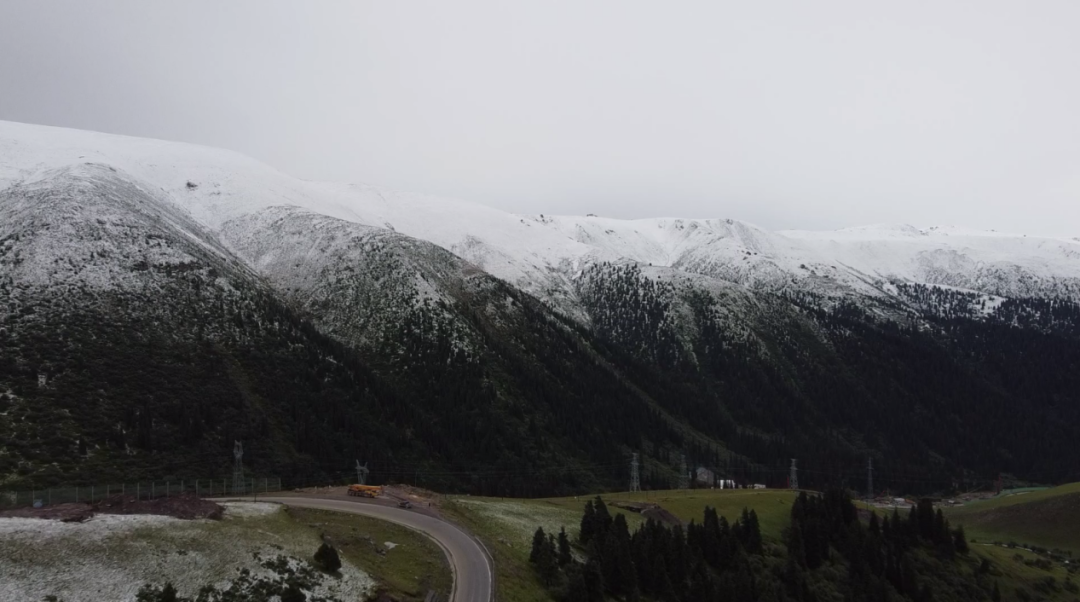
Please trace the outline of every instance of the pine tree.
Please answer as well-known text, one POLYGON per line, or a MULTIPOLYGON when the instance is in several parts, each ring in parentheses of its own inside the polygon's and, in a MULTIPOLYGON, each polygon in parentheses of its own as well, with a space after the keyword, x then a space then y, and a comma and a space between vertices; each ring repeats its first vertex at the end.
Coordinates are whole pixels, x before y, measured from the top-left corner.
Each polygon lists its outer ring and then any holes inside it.
POLYGON ((602 572, 599 564, 595 559, 591 558, 585 563, 582 573, 587 593, 587 602, 604 602, 605 592, 606 588, 602 572))
POLYGON ((178 593, 173 584, 169 581, 163 588, 158 598, 158 602, 178 602, 178 593))
POLYGON ((595 513, 593 537, 601 539, 605 537, 612 526, 613 520, 608 510, 606 505, 600 496, 597 496, 594 501, 594 509, 595 513))
POLYGON ((924 499, 920 500, 915 508, 916 525, 917 529, 916 532, 919 537, 926 541, 939 541, 936 537, 936 519, 932 502, 928 499, 924 499))
POLYGON ((589 593, 583 571, 579 565, 572 565, 567 572, 567 586, 565 594, 563 597, 564 602, 587 602, 589 599, 589 593))
POLYGON ((716 599, 716 586, 714 579, 708 571, 705 563, 698 563, 690 577, 689 591, 686 599, 696 601, 707 602, 716 599))
POLYGON ((601 566, 604 576, 604 580, 611 592, 616 594, 629 595, 638 591, 636 568, 633 563, 630 548, 631 540, 627 523, 624 515, 620 513, 613 519, 610 531, 605 538, 602 551, 601 566))
POLYGON ((760 528, 760 524, 758 516, 755 510, 750 510, 748 517, 748 523, 746 527, 748 532, 747 539, 746 550, 753 554, 761 554, 763 551, 763 541, 760 528))
POLYGON ((955 539, 949 527, 948 521, 943 521, 942 532, 943 533, 937 546, 946 558, 950 558, 954 557, 956 552, 955 543, 955 539))
POLYGON ((951 537, 947 522, 944 517, 942 510, 939 508, 935 513, 932 537, 933 542, 940 544, 951 537))
POLYGON ((802 532, 801 525, 797 523, 793 523, 790 528, 788 539, 788 557, 794 561, 799 568, 807 568, 807 562, 806 545, 804 541, 802 532))
POLYGON ((542 527, 538 527, 533 537, 529 560, 530 563, 537 563, 544 547, 545 547, 547 541, 547 537, 543 531, 542 527))
POLYGON ((966 555, 969 551, 969 547, 965 533, 962 524, 955 529, 953 533, 955 552, 966 555))
POLYGON ((593 538, 595 534, 595 513, 592 500, 588 500, 586 503, 583 516, 580 523, 579 540, 583 545, 587 545, 593 538))
POLYGON ((570 565, 572 561, 571 547, 569 539, 565 531, 565 528, 561 528, 558 537, 558 554, 557 559, 559 565, 564 567, 570 565))
POLYGON ((806 602, 806 597, 807 586, 805 577, 800 566, 793 557, 789 554, 784 570, 781 577, 788 597, 796 602, 806 602))
POLYGON ((314 556, 317 565, 324 571, 329 573, 333 573, 337 571, 341 568, 341 561, 337 550, 332 546, 324 542, 317 550, 314 556))
POLYGON ((549 587, 555 584, 558 575, 559 567, 557 560, 556 546, 554 536, 550 536, 542 540, 537 550, 535 563, 542 583, 549 587))

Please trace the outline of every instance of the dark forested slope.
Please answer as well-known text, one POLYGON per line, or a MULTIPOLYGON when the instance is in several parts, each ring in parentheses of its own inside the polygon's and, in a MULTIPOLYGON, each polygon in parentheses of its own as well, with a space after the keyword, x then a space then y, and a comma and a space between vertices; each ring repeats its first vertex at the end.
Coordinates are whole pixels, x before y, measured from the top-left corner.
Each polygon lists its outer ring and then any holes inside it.
POLYGON ((228 475, 233 440, 243 440, 248 470, 300 482, 346 475, 354 460, 369 461, 375 479, 412 481, 438 488, 499 494, 544 495, 626 486, 628 454, 640 453, 647 486, 672 486, 685 453, 689 467, 702 466, 743 482, 785 483, 789 458, 799 458, 804 487, 845 480, 861 483, 868 456, 876 463, 879 487, 909 490, 949 489, 1005 473, 1047 481, 1079 477, 1067 454, 1080 421, 1080 312, 1072 301, 1043 299, 986 300, 985 296, 905 284, 891 301, 858 296, 766 292, 661 268, 599 263, 584 267, 574 282, 585 320, 578 321, 435 245, 392 232, 286 208, 273 208, 227 223, 220 232, 209 232, 145 184, 108 166, 85 165, 0 191, 0 486, 14 487, 156 478, 206 478, 228 475))

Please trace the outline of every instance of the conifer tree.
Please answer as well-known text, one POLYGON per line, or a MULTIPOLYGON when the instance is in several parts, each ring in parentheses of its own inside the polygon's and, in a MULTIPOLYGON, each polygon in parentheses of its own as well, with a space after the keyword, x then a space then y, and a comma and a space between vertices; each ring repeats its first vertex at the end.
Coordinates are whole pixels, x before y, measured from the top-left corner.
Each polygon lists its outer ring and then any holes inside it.
POLYGON ((537 563, 544 547, 547 541, 547 537, 543 531, 542 527, 538 527, 534 535, 529 559, 530 563, 537 563))
POLYGON ((565 594, 563 598, 564 602, 588 602, 589 598, 589 594, 583 571, 579 565, 568 566, 567 575, 567 586, 565 594))
POLYGON ((594 558, 590 558, 585 564, 582 573, 583 578, 587 594, 586 602, 604 602, 605 592, 606 588, 602 572, 599 564, 594 558))
POLYGON ((604 538, 611 527, 613 520, 608 510, 606 505, 600 496, 597 496, 594 501, 594 525, 593 536, 599 538, 604 538))
POLYGON ((969 551, 969 548, 966 536, 962 525, 959 525, 953 533, 954 541, 954 545, 956 552, 966 555, 969 551))
POLYGON ((807 563, 806 545, 803 539, 801 525, 797 523, 793 523, 790 529, 788 540, 788 557, 800 568, 807 568, 807 563))
POLYGON ((746 550, 753 554, 760 554, 763 550, 763 542, 760 528, 760 524, 758 516, 755 510, 750 510, 748 516, 748 520, 746 528, 748 533, 747 537, 746 550))
POLYGON ((949 530, 948 524, 944 517, 942 510, 939 508, 936 512, 934 519, 934 523, 932 536, 932 540, 936 543, 940 544, 951 537, 949 530))
POLYGON ((595 533, 595 513, 592 500, 588 500, 586 503, 580 525, 579 540, 583 545, 587 545, 592 540, 595 533))
POLYGON ((541 581, 547 586, 552 586, 556 581, 558 575, 559 567, 557 560, 557 556, 555 540, 554 536, 549 536, 542 540, 538 547, 535 562, 541 581))
POLYGON ((316 563, 325 571, 331 573, 335 572, 341 568, 341 563, 339 555, 336 549, 332 546, 324 542, 317 550, 314 556, 316 563))
POLYGON ((569 539, 566 533, 565 528, 561 528, 558 537, 558 564, 564 567, 570 565, 572 561, 571 547, 569 539))

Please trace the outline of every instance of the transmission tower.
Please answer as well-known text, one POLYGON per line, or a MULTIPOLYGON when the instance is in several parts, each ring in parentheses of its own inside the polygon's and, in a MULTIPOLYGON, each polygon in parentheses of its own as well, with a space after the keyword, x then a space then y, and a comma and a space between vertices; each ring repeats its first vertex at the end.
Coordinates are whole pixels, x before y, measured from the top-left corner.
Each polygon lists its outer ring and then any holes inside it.
POLYGON ((638 492, 641 490, 640 486, 639 457, 638 453, 633 453, 632 456, 630 468, 631 469, 630 476, 630 492, 638 492))
POLYGON ((235 459, 233 475, 233 494, 242 494, 244 491, 243 480, 244 478, 242 460, 243 452, 242 443, 239 441, 235 441, 233 453, 235 459))
POLYGON ((367 477, 370 471, 369 470, 366 463, 362 465, 356 459, 357 482, 361 485, 365 485, 367 477))
POLYGON ((685 453, 680 454, 680 475, 678 485, 679 489, 689 489, 689 473, 688 471, 685 453))
POLYGON ((873 482, 872 472, 873 472, 872 462, 872 458, 868 458, 867 490, 867 500, 873 499, 874 495, 873 482))
POLYGON ((789 488, 794 489, 798 489, 797 464, 797 459, 791 459, 790 473, 789 478, 789 488))

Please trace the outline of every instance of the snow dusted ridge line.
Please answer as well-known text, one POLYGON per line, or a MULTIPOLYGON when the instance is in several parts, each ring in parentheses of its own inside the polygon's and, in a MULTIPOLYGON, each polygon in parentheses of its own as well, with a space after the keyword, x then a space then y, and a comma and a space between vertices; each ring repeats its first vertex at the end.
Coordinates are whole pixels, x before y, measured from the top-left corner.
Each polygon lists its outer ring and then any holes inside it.
MULTIPOLYGON (((45 184, 57 174, 88 163, 111 167, 171 206, 166 214, 184 215, 216 237, 237 220, 249 221, 270 208, 296 207, 320 215, 428 241, 455 254, 487 272, 544 299, 571 315, 579 315, 573 278, 590 264, 601 262, 628 262, 667 267, 759 290, 807 289, 840 294, 889 295, 888 282, 899 281, 951 286, 997 296, 1054 296, 1080 300, 1080 241, 938 227, 918 228, 907 225, 873 225, 826 232, 791 231, 773 232, 737 220, 668 218, 625 220, 592 216, 528 216, 511 214, 477 204, 358 185, 312 182, 296 179, 238 153, 194 145, 0 121, 0 189, 32 183, 45 184)), ((254 246, 233 232, 224 245, 232 250, 254 246)), ((260 241, 261 258, 270 263, 275 253, 260 241)))

